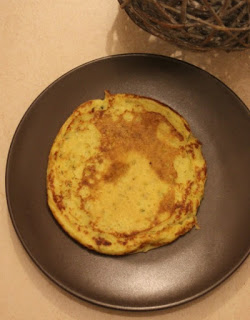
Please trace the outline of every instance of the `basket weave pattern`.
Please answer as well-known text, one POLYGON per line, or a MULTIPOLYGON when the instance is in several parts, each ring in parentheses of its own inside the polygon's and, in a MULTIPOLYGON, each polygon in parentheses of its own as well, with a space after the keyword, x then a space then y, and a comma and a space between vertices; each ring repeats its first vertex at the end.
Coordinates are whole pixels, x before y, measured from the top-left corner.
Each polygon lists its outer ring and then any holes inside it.
POLYGON ((227 50, 238 50, 245 49, 250 47, 250 0, 177 0, 119 0, 121 7, 125 9, 130 18, 139 26, 150 33, 164 40, 169 40, 173 41, 179 45, 187 47, 191 49, 206 50, 214 48, 219 48, 227 50))

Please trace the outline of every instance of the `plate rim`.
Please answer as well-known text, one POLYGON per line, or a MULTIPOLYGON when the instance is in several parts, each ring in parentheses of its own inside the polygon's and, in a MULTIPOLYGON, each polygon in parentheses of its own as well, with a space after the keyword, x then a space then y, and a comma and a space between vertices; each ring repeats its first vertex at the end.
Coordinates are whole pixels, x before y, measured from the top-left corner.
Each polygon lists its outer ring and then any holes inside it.
POLYGON ((232 269, 228 271, 225 275, 212 285, 196 294, 192 295, 189 297, 175 302, 163 304, 155 306, 133 307, 107 303, 99 301, 100 300, 90 298, 85 295, 78 293, 74 290, 58 280, 52 275, 39 263, 26 244, 19 231, 15 221, 10 199, 9 190, 9 181, 8 177, 10 173, 10 164, 13 146, 17 135, 22 125, 29 113, 35 106, 37 101, 53 86, 69 75, 89 65, 100 62, 119 58, 142 57, 160 59, 171 61, 194 68, 205 75, 211 77, 221 85, 235 97, 244 109, 247 115, 250 116, 250 111, 247 106, 239 96, 229 87, 223 82, 215 76, 207 71, 199 67, 188 62, 171 57, 159 54, 143 53, 125 53, 121 54, 117 54, 105 56, 89 61, 75 67, 64 73, 52 82, 44 89, 41 92, 32 102, 21 117, 11 139, 7 156, 5 168, 5 190, 8 212, 15 231, 23 247, 31 259, 35 264, 52 283, 81 300, 89 302, 99 307, 111 308, 116 310, 129 311, 155 311, 178 306, 197 299, 198 298, 203 296, 217 287, 232 275, 248 257, 250 252, 250 247, 245 254, 232 269))

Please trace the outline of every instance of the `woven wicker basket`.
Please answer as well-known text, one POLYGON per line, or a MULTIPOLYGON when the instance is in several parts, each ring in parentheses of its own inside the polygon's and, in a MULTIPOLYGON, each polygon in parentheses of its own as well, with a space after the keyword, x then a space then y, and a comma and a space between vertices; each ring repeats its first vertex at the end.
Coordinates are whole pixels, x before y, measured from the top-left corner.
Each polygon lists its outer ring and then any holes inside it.
POLYGON ((177 0, 119 0, 121 7, 125 9, 130 18, 139 26, 150 33, 164 40, 171 40, 181 46, 187 47, 191 49, 206 50, 214 48, 220 48, 226 50, 242 50, 250 47, 250 0, 177 0))

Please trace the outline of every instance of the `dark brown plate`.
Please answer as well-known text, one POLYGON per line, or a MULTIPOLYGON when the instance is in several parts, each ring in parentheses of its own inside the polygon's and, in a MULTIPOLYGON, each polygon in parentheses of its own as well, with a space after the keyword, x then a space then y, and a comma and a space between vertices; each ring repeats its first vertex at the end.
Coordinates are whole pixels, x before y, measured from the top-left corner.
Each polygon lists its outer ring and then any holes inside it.
POLYGON ((10 148, 6 171, 6 191, 10 214, 17 233, 23 245, 31 257, 44 273, 56 283, 73 294, 88 301, 109 307, 130 310, 150 310, 173 306, 193 299, 209 291, 223 281, 243 262, 249 251, 249 204, 250 122, 249 111, 240 99, 221 82, 206 72, 189 64, 170 58, 160 56, 143 54, 130 54, 109 57, 91 62, 74 69, 54 82, 35 100, 22 119, 16 131, 10 148), (103 98, 105 88, 114 93, 132 93, 150 97, 159 100, 172 107, 187 119, 195 135, 202 141, 204 155, 207 161, 208 173, 204 199, 198 213, 198 218, 201 229, 192 231, 171 244, 148 252, 120 257, 105 256, 89 251, 71 239, 60 227, 53 218, 47 205, 46 196, 46 175, 47 159, 53 140, 64 121, 79 104, 90 99, 103 98))

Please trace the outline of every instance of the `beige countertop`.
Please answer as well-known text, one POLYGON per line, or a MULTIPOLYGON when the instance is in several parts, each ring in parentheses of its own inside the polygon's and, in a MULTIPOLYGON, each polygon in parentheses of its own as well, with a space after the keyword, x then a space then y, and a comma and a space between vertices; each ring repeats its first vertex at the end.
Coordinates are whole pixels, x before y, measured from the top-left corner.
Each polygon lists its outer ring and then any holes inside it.
POLYGON ((1 173, 0 198, 0 320, 41 319, 134 319, 139 318, 160 319, 211 320, 248 319, 250 309, 249 296, 250 283, 249 278, 249 259, 228 279, 213 291, 194 301, 171 309, 145 313, 122 312, 99 307, 80 300, 63 291, 44 276, 27 255, 16 235, 9 217, 5 196, 4 176, 7 153, 14 131, 25 111, 38 94, 57 78, 69 70, 85 62, 107 55, 122 53, 141 52, 156 53, 174 57, 190 62, 208 71, 223 81, 250 107, 250 58, 249 51, 228 53, 215 51, 203 53, 185 50, 151 36, 134 25, 120 9, 116 0, 21 0, 0 0, 0 102, 0 167, 1 173))

